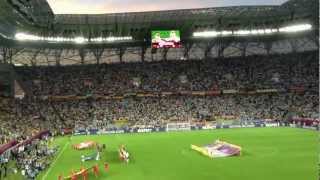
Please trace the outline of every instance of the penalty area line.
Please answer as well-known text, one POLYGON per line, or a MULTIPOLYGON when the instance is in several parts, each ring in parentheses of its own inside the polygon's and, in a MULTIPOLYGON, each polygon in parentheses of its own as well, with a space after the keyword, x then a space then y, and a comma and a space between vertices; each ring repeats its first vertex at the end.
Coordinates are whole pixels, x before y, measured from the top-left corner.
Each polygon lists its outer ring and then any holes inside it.
POLYGON ((45 180, 48 175, 51 171, 52 167, 54 167, 55 164, 60 157, 66 149, 70 142, 67 142, 64 146, 63 148, 55 159, 50 166, 48 170, 44 176, 43 175, 42 180, 45 180))

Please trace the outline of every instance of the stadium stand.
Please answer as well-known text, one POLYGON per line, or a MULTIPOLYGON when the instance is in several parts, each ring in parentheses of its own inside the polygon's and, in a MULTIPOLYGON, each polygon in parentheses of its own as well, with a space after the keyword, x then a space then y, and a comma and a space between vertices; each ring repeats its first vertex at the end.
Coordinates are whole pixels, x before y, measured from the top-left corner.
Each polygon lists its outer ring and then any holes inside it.
POLYGON ((245 62, 240 58, 226 59, 207 62, 203 61, 194 61, 179 63, 174 62, 147 64, 131 64, 99 65, 56 67, 44 67, 36 69, 25 67, 16 68, 17 74, 32 88, 33 96, 20 100, 8 100, 4 102, 11 105, 5 111, 9 112, 11 121, 3 121, 1 126, 5 132, 11 129, 19 129, 20 135, 24 135, 46 129, 54 129, 58 131, 64 128, 88 129, 101 128, 106 128, 115 123, 122 118, 126 119, 126 126, 145 125, 164 127, 169 121, 212 120, 220 116, 233 116, 239 118, 244 115, 252 119, 284 119, 289 115, 304 118, 317 118, 319 106, 318 99, 318 86, 319 82, 317 60, 315 51, 301 54, 268 56, 264 57, 255 56, 247 58, 245 62), (236 90, 247 94, 228 94, 227 90, 236 90), (218 94, 211 96, 200 95, 205 92, 218 92, 218 94), (137 96, 137 93, 157 95, 155 97, 137 96), (264 90, 277 90, 267 93, 258 93, 259 89, 264 90), (32 123, 37 122, 31 129, 23 125, 32 123), (102 97, 115 97, 119 98, 109 100, 102 97), (140 79, 136 84, 133 77, 140 79), (164 92, 170 93, 166 96, 160 94, 164 92), (182 74, 186 79, 181 79, 182 74), (94 125, 91 121, 97 121, 94 125))
POLYGON ((307 53, 267 56, 253 56, 245 58, 239 58, 219 59, 207 61, 166 62, 146 64, 137 63, 129 64, 72 66, 62 67, 43 67, 36 69, 29 67, 18 67, 16 70, 26 84, 32 89, 33 95, 39 96, 84 95, 90 94, 99 95, 118 94, 142 92, 157 92, 168 91, 172 92, 183 91, 201 91, 249 88, 258 89, 288 89, 291 87, 300 87, 317 92, 319 79, 318 75, 317 56, 317 52, 305 52, 307 53))

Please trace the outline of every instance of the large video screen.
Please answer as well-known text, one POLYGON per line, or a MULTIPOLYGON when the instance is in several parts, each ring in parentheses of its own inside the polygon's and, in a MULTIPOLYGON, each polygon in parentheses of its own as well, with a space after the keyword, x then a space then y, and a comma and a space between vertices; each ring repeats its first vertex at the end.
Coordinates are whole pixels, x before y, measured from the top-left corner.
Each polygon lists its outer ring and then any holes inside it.
POLYGON ((152 48, 180 48, 181 46, 180 35, 180 31, 176 30, 162 30, 158 31, 152 31, 152 48))

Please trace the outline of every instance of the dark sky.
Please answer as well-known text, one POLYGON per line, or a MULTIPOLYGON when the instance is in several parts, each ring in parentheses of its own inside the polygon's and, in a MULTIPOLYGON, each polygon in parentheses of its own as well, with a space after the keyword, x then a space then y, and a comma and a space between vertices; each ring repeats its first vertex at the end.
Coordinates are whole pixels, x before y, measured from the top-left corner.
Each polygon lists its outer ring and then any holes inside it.
POLYGON ((280 5, 288 0, 156 0, 158 1, 152 0, 47 0, 55 13, 58 14, 98 14, 105 13, 128 12, 150 11, 163 10, 181 9, 192 8, 216 7, 227 6, 252 5, 280 5))

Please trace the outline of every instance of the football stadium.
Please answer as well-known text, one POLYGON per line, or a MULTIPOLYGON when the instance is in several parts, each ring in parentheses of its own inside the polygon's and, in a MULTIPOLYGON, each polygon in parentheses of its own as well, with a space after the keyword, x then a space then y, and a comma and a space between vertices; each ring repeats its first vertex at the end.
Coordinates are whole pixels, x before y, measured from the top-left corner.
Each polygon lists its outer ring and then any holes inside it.
POLYGON ((319 106, 319 0, 241 0, 237 1, 189 0, 182 1, 174 0, 153 1, 145 0, 117 0, 0 0, 0 180, 178 180, 315 180, 320 178, 319 133, 320 129, 319 106))

